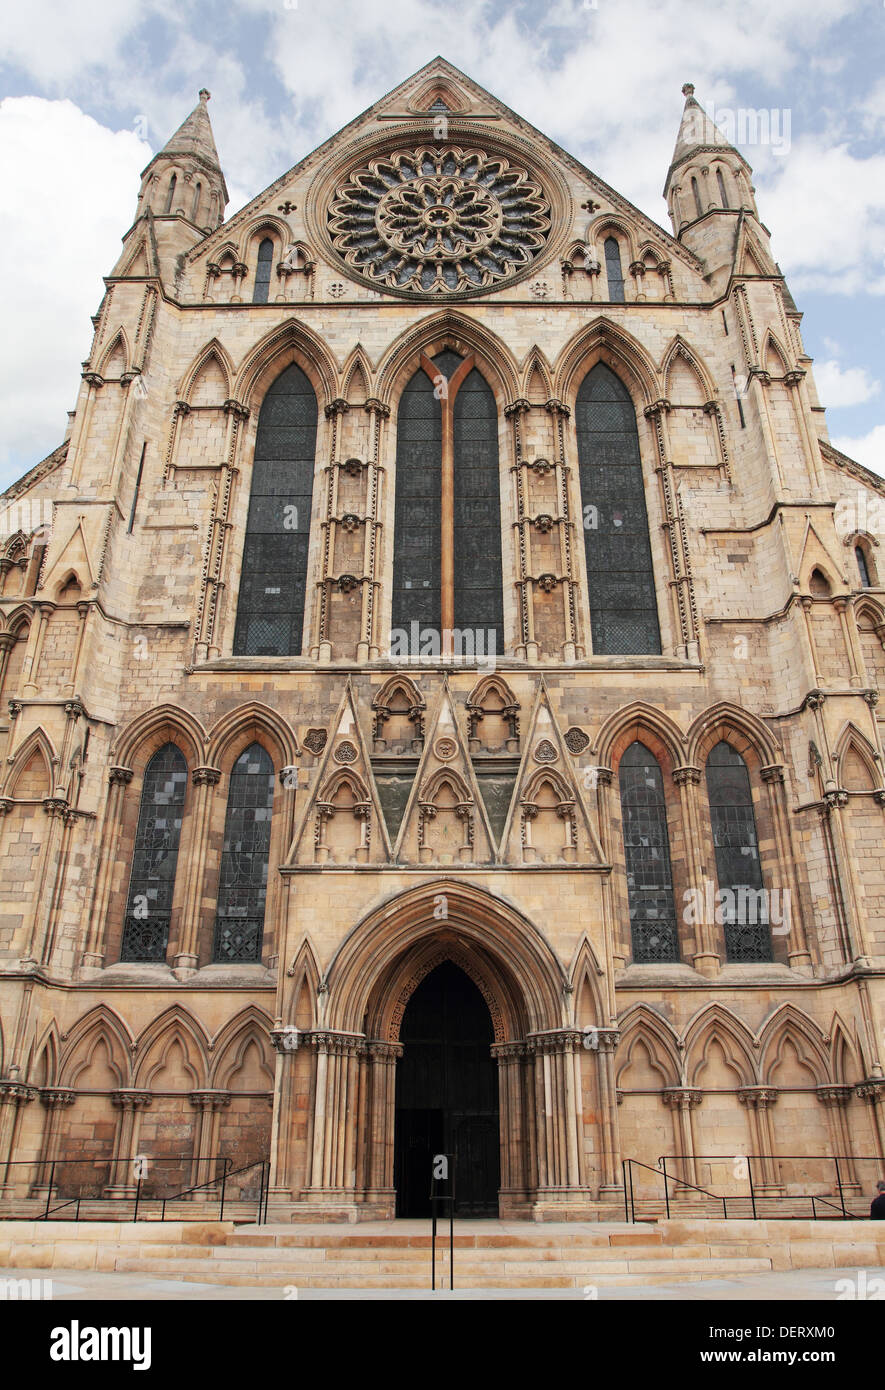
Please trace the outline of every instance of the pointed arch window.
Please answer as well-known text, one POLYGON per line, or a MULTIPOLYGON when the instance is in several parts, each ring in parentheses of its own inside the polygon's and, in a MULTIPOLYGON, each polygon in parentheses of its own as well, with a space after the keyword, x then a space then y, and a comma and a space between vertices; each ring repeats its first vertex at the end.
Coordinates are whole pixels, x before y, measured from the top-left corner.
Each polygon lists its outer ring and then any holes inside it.
POLYGON ((736 962, 771 961, 772 957, 768 904, 762 877, 749 773, 742 756, 723 739, 712 749, 707 760, 706 777, 719 890, 717 917, 724 925, 727 960, 736 962))
POLYGON ((218 891, 213 958, 215 962, 248 962, 260 960, 265 911, 274 781, 273 763, 264 748, 255 742, 239 756, 231 772, 218 891))
POLYGON ((301 654, 317 424, 317 405, 314 391, 305 374, 294 362, 276 379, 266 394, 259 417, 233 649, 235 655, 296 655, 301 654))
POLYGON ((594 654, 660 654, 661 645, 644 488, 635 411, 629 391, 605 363, 597 363, 583 380, 577 397, 576 420, 588 590, 594 654))
POLYGON ((447 348, 431 361, 425 357, 404 391, 398 411, 392 630, 408 635, 410 654, 413 623, 439 634, 440 646, 463 656, 503 651, 503 608, 497 411, 493 394, 471 357, 464 359, 447 348))
POLYGON ((723 209, 729 210, 729 202, 722 172, 720 168, 717 168, 716 173, 717 181, 720 197, 721 205, 723 209))
POLYGON ((615 237, 611 236, 604 241, 604 249, 609 301, 620 303, 625 303, 624 284, 619 243, 615 237))
POLYGON ((679 961, 679 954, 663 776, 656 758, 644 744, 635 740, 620 759, 619 781, 633 958, 636 963, 679 961))
POLYGON ((696 177, 691 177, 691 187, 694 200, 697 217, 701 217, 703 213, 700 196, 698 183, 696 177))
POLYGON ((154 754, 146 767, 138 819, 120 957, 121 961, 164 961, 166 956, 187 780, 187 768, 184 756, 175 744, 169 742, 154 754))
POLYGON ((167 215, 172 211, 172 205, 176 189, 177 179, 177 175, 173 173, 170 180, 168 188, 166 201, 164 209, 164 213, 167 215))
POLYGON ((191 220, 196 223, 197 220, 201 198, 202 187, 200 181, 195 184, 191 213, 191 220))
POLYGON ((855 557, 860 577, 862 587, 868 588, 872 586, 869 567, 866 553, 864 547, 859 544, 854 549, 855 557))
POLYGON ((271 238, 263 238, 258 249, 255 280, 253 295, 253 303, 268 303, 274 246, 271 238))

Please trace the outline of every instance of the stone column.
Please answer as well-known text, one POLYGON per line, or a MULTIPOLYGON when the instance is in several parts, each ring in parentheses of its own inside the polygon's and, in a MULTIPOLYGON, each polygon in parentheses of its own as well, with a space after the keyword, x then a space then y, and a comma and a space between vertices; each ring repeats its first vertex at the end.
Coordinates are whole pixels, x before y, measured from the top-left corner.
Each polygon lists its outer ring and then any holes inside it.
POLYGON ((562 1214, 567 1205, 583 1207, 592 1196, 582 1173, 583 1121, 576 1078, 575 1055, 583 1046, 583 1034, 576 1028, 562 1028, 529 1035, 525 1046, 534 1059, 535 1123, 537 1139, 537 1187, 535 1197, 535 1218, 562 1214))
POLYGON ((88 936, 81 964, 82 971, 86 977, 103 967, 108 906, 120 837, 124 791, 133 779, 133 769, 121 766, 112 766, 109 770, 109 789, 101 845, 101 854, 90 907, 88 936))
POLYGON ((13 1167, 24 1106, 35 1099, 39 1093, 35 1087, 8 1079, 0 1079, 0 1198, 14 1194, 15 1188, 20 1187, 26 1181, 18 1167, 13 1167))
POLYGON ((220 769, 206 766, 193 769, 192 778, 196 790, 192 812, 192 833, 190 841, 190 862, 184 866, 186 887, 177 952, 173 959, 173 969, 179 978, 187 978, 195 972, 199 964, 201 913, 207 869, 208 839, 213 790, 220 780, 220 769))
POLYGON ((523 1060, 526 1054, 525 1044, 518 1041, 492 1044, 491 1054, 498 1064, 501 1168, 500 1199, 501 1215, 511 1214, 512 1208, 522 1206, 527 1199, 529 1184, 525 1127, 526 1119, 523 1101, 523 1060))
POLYGON ((363 1141, 368 1147, 368 1184, 363 1200, 378 1208, 378 1215, 394 1216, 395 1194, 393 1169, 394 1147, 394 1122, 396 1063, 403 1054, 403 1044, 380 1041, 371 1041, 367 1043, 370 1072, 368 1082, 367 1132, 363 1141))
MULTIPOLYGON (((230 1105, 231 1093, 221 1090, 207 1090, 189 1093, 188 1099, 198 1114, 194 1132, 190 1184, 195 1185, 214 1183, 216 1178, 219 1121, 220 1111, 230 1105)), ((211 1195, 207 1188, 203 1195, 211 1195)))
MULTIPOLYGON (((787 934, 788 959, 791 968, 810 971, 812 967, 812 960, 802 912, 794 850, 785 800, 785 783, 783 766, 778 763, 761 768, 760 775, 768 793, 769 812, 775 836, 778 870, 786 878, 789 895, 789 930, 787 934)), ((782 921, 780 925, 784 926, 783 916, 786 911, 782 897, 782 921)))
POLYGON ((599 1028, 592 1031, 597 1043, 597 1074, 601 1113, 602 1147, 602 1180, 599 1194, 600 1198, 623 1194, 623 1175, 621 1161, 617 1100, 614 1073, 614 1054, 620 1040, 620 1030, 599 1028))
POLYGON ((774 1145, 768 1110, 777 1102, 779 1092, 775 1088, 760 1086, 741 1087, 737 1092, 739 1102, 748 1108, 750 1116, 751 1138, 754 1154, 749 1156, 758 1158, 761 1168, 761 1183, 754 1175, 754 1188, 772 1195, 781 1193, 783 1189, 780 1183, 776 1160, 773 1153, 774 1145))
POLYGON ((828 1084, 816 1087, 817 1098, 827 1111, 827 1118, 833 1155, 839 1159, 839 1171, 843 1190, 856 1194, 861 1190, 852 1151, 851 1132, 845 1112, 853 1094, 853 1086, 828 1084))
MULTIPOLYGON (((701 780, 701 768, 686 765, 673 770, 673 780, 679 791, 681 812, 686 844, 686 871, 687 883, 693 902, 707 904, 706 874, 702 851, 703 844, 697 790, 701 780)), ((716 976, 720 971, 721 959, 714 936, 715 923, 706 921, 705 906, 695 924, 692 964, 699 973, 709 978, 716 976)))
MULTIPOLYGON (((671 1087, 662 1091, 661 1095, 664 1105, 673 1111, 674 1137, 678 1154, 682 1156, 680 1163, 686 1181, 697 1187, 698 1181, 694 1132, 691 1117, 691 1111, 702 1103, 704 1093, 698 1089, 683 1087, 671 1087)), ((686 1191, 690 1194, 690 1189, 681 1191, 677 1186, 674 1195, 685 1195, 686 1191)))
POLYGON ((131 1168, 132 1159, 136 1156, 140 1124, 141 1112, 152 1104, 152 1093, 127 1087, 111 1093, 112 1105, 121 1112, 115 1137, 109 1181, 103 1192, 104 1196, 119 1197, 134 1197, 136 1193, 136 1181, 131 1168))
POLYGON ((856 1095, 870 1107, 871 1126, 878 1157, 881 1164, 885 1167, 885 1112, 885 1078, 872 1077, 855 1086, 856 1095))
POLYGON ((47 1087, 40 1090, 40 1100, 46 1112, 36 1179, 30 1190, 30 1196, 45 1198, 57 1192, 60 1173, 56 1173, 52 1179, 52 1166, 58 1156, 61 1133, 60 1119, 62 1110, 75 1102, 78 1094, 71 1088, 47 1087))

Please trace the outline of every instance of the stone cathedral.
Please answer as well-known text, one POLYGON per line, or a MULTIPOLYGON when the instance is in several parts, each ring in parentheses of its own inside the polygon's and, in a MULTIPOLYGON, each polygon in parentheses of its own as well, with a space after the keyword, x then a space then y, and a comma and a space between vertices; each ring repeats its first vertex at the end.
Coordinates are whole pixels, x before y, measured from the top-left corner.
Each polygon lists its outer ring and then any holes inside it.
POLYGON ((678 1158, 687 1181, 721 1190, 743 1154, 771 1194, 798 1179, 812 1191, 833 1154, 860 1191, 862 1158, 885 1161, 885 767, 878 695, 885 682, 885 483, 830 445, 793 299, 771 252, 746 160, 704 113, 690 85, 664 189, 672 235, 449 62, 434 59, 225 221, 227 190, 208 115, 208 92, 144 171, 133 220, 108 275, 66 440, 0 498, 0 1196, 130 1194, 137 1155, 170 1193, 270 1160, 270 1218, 352 1220, 426 1212, 432 1154, 453 1154, 460 1215, 592 1220, 623 1212, 623 1159, 678 1158))

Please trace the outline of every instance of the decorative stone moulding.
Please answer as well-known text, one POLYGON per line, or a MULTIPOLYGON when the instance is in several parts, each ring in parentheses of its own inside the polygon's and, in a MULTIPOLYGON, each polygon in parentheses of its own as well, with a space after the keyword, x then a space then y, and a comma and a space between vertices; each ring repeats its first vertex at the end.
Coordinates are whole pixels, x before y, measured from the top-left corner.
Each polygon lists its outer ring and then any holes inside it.
POLYGON ((434 749, 435 755, 442 761, 449 761, 454 758, 457 752, 457 744, 454 739, 447 737, 442 737, 435 742, 434 749))
POLYGON ((447 145, 441 148, 400 149, 356 167, 336 190, 328 214, 328 232, 335 249, 346 265, 375 287, 438 295, 486 289, 529 267, 545 246, 551 225, 550 204, 543 188, 517 163, 481 149, 447 145))
POLYGON ((339 465, 347 476, 358 476, 365 466, 364 460, 353 457, 347 459, 339 465))
POLYGON ((544 764, 552 763, 558 760, 558 753, 553 743, 549 739, 543 738, 536 744, 533 754, 535 761, 544 764))
POLYGON ((528 465, 534 472, 540 476, 545 476, 552 471, 553 465, 549 459, 541 457, 527 461, 528 465))
POLYGON ((343 764, 347 764, 355 762, 358 756, 356 747, 350 740, 342 740, 334 750, 333 757, 336 762, 343 764))
POLYGON ((571 726, 566 732, 564 736, 564 741, 566 746, 571 753, 577 756, 584 752, 590 742, 589 736, 583 730, 576 726, 571 726))
POLYGON ((344 594, 349 594, 359 587, 360 581, 358 577, 352 574, 345 574, 340 576, 336 582, 340 592, 344 594))
POLYGON ((305 735, 303 742, 303 747, 310 753, 316 756, 322 753, 327 741, 327 731, 323 728, 310 728, 305 735))

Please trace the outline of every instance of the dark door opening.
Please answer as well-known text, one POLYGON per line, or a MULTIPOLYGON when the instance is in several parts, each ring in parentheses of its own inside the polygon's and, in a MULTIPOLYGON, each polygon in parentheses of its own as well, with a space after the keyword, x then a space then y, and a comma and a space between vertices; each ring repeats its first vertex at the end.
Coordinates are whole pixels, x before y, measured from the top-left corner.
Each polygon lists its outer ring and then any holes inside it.
POLYGON ((431 972, 417 988, 407 1005, 399 1037, 405 1049, 397 1070, 394 1179, 397 1191, 397 1216, 430 1217, 431 1156, 442 1151, 455 1154, 456 1215, 460 1217, 497 1217, 500 1175, 497 1065, 489 1052, 494 1036, 488 1008, 479 990, 459 967, 446 961, 431 972))

